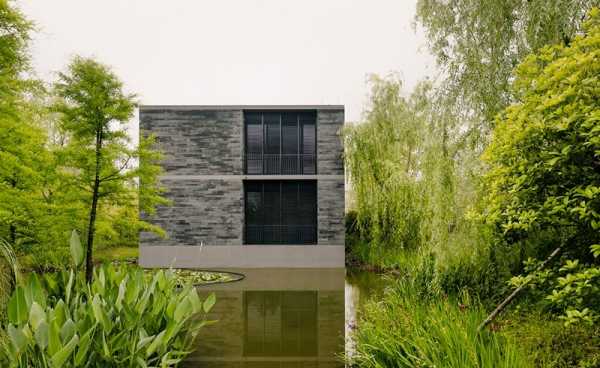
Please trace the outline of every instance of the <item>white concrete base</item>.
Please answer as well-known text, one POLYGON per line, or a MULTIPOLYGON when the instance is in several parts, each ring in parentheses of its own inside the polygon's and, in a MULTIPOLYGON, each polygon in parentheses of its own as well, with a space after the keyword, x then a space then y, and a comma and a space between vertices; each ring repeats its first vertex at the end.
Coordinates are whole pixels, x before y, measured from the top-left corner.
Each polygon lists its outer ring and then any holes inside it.
POLYGON ((344 245, 329 246, 319 245, 240 245, 233 246, 140 246, 139 264, 143 267, 151 268, 156 267, 197 268, 343 268, 345 264, 344 245))

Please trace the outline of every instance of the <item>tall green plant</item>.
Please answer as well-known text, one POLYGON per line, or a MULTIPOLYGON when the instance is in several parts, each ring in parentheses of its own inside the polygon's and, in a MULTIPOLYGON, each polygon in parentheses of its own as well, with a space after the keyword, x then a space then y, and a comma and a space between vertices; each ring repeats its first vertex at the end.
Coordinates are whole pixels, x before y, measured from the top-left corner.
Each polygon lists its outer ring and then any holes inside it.
POLYGON ((0 238, 0 321, 2 321, 5 317, 7 303, 13 290, 17 285, 21 278, 18 261, 17 260, 12 246, 4 239, 0 238))
POLYGON ((365 121, 350 127, 346 131, 346 162, 355 196, 358 224, 362 234, 370 244, 370 254, 365 261, 377 263, 377 259, 393 258, 395 254, 408 250, 419 253, 434 252, 438 258, 454 255, 463 262, 476 254, 485 257, 485 239, 480 228, 466 217, 476 197, 474 174, 479 169, 472 149, 466 147, 460 125, 451 108, 439 105, 442 101, 429 82, 420 83, 409 97, 403 97, 400 81, 394 78, 372 77, 371 82, 372 88, 370 105, 365 115, 365 121))
POLYGON ((209 322, 200 317, 210 310, 216 301, 213 293, 202 302, 192 284, 178 289, 175 275, 169 271, 158 271, 148 278, 141 269, 106 265, 96 268, 93 282, 88 284, 76 268, 84 262, 84 252, 77 234, 72 233, 71 250, 75 268, 58 274, 47 274, 41 280, 33 273, 25 284, 16 288, 8 304, 9 321, 5 328, 10 341, 0 355, 3 366, 18 367, 175 367, 192 350, 194 341, 200 328, 209 322))
POLYGON ((510 339, 500 333, 485 331, 479 335, 477 326, 484 313, 483 307, 463 294, 463 298, 433 299, 424 298, 417 288, 409 282, 402 280, 388 289, 381 300, 368 302, 357 327, 352 336, 356 343, 356 350, 350 361, 352 366, 371 368, 398 367, 453 367, 457 368, 502 367, 509 368, 530 367, 528 360, 519 349, 516 341, 510 339))
POLYGON ((419 174, 419 154, 422 149, 423 136, 425 123, 418 97, 413 95, 409 100, 402 96, 401 82, 394 78, 383 79, 373 75, 371 79, 371 105, 365 115, 365 122, 352 126, 346 130, 345 138, 346 162, 356 200, 358 225, 369 234, 371 242, 375 250, 379 248, 397 248, 414 249, 418 247, 418 237, 421 214, 419 204, 420 188, 417 182, 419 174))
POLYGON ((86 260, 86 279, 90 282, 92 277, 94 240, 99 207, 103 205, 130 203, 138 196, 137 186, 139 185, 139 207, 149 213, 155 204, 168 203, 160 195, 162 190, 157 179, 161 169, 155 162, 160 158, 152 150, 153 137, 142 137, 138 147, 132 148, 130 144, 130 138, 123 126, 132 116, 135 105, 134 96, 123 91, 123 84, 119 79, 108 67, 93 60, 77 57, 71 62, 66 73, 60 73, 58 81, 55 85, 55 91, 60 100, 53 108, 59 113, 61 127, 68 137, 68 144, 63 153, 64 163, 70 170, 72 180, 76 187, 89 191, 89 212, 87 229, 86 260), (136 168, 132 166, 132 162, 140 158, 145 158, 144 163, 136 168))
POLYGON ((592 7, 600 4, 597 0, 418 0, 417 5, 416 21, 423 27, 428 40, 430 49, 442 71, 441 91, 452 100, 452 104, 461 117, 470 135, 485 142, 488 134, 493 127, 495 115, 513 101, 511 86, 513 68, 525 59, 527 55, 551 44, 569 44, 581 30, 586 12, 592 7))
POLYGON ((514 279, 513 284, 520 286, 534 278, 541 282, 551 280, 552 291, 548 298, 552 305, 565 313, 566 323, 582 321, 592 322, 600 318, 599 287, 600 271, 600 170, 600 11, 596 8, 589 13, 589 19, 585 24, 585 34, 577 37, 567 46, 547 47, 528 57, 516 70, 515 91, 519 101, 509 107, 499 116, 492 142, 484 156, 491 168, 485 178, 486 192, 484 218, 495 227, 499 239, 514 247, 523 249, 533 243, 541 259, 562 250, 565 259, 561 267, 552 266, 550 270, 539 270, 535 260, 529 261, 529 269, 537 270, 525 277, 514 279))

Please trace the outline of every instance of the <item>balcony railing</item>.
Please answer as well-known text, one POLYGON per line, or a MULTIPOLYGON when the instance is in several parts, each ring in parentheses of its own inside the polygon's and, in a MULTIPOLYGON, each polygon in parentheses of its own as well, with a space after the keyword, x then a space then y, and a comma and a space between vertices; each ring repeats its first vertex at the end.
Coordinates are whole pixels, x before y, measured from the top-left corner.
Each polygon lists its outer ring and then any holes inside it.
POLYGON ((317 244, 317 228, 313 225, 245 225, 245 244, 317 244))
POLYGON ((246 174, 253 175, 312 175, 316 174, 316 154, 275 154, 253 153, 246 153, 244 160, 244 170, 246 174))

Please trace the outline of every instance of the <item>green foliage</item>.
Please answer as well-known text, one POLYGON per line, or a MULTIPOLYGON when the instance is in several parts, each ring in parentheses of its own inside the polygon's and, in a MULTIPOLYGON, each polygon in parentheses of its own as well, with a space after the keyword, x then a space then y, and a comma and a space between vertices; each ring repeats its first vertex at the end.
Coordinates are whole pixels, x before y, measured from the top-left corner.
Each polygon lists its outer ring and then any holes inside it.
MULTIPOLYGON (((56 95, 60 98, 54 106, 60 117, 60 127, 70 138, 62 153, 63 160, 62 164, 69 169, 69 180, 78 187, 91 193, 85 202, 90 203, 89 222, 87 227, 86 278, 91 277, 92 254, 98 208, 114 206, 131 206, 137 199, 140 209, 150 213, 155 205, 168 203, 160 195, 162 189, 158 183, 158 175, 162 172, 156 162, 160 159, 160 155, 152 150, 153 137, 142 138, 138 147, 131 148, 130 138, 123 126, 132 116, 135 105, 135 96, 123 93, 122 81, 107 67, 94 60, 76 57, 69 66, 67 72, 59 74, 59 79, 55 86, 56 95), (144 163, 135 167, 131 166, 132 162, 144 158, 144 163)), ((141 227, 152 227, 146 223, 135 222, 131 227, 139 231, 141 227)))
POLYGON ((24 78, 29 69, 29 56, 27 46, 33 25, 25 18, 21 12, 6 1, 2 0, 0 4, 0 74, 0 235, 8 240, 18 249, 39 239, 39 230, 43 225, 43 221, 39 221, 38 216, 47 210, 43 192, 40 188, 44 178, 42 166, 50 159, 44 146, 45 135, 42 129, 37 125, 36 116, 37 107, 34 98, 39 92, 34 81, 24 78))
POLYGON ((345 138, 346 164, 350 172, 353 187, 356 198, 358 227, 368 230, 373 247, 391 247, 414 249, 418 247, 420 218, 418 203, 420 192, 416 180, 418 173, 417 153, 421 146, 424 123, 419 98, 416 94, 409 101, 401 96, 401 83, 394 78, 383 79, 373 76, 371 80, 372 85, 371 108, 366 114, 366 122, 347 129, 345 138))
POLYGON ((598 0, 425 0, 418 0, 416 20, 424 29, 429 42, 429 48, 444 73, 442 88, 444 92, 453 102, 459 114, 464 117, 472 134, 477 137, 485 136, 493 126, 494 117, 512 101, 510 86, 513 68, 531 53, 551 44, 569 44, 581 30, 585 14, 591 7, 600 5, 598 0))
POLYGON ((484 219, 496 229, 499 237, 507 243, 522 248, 527 241, 538 243, 538 254, 543 255, 551 248, 562 246, 564 255, 563 267, 557 266, 550 274, 526 276, 540 279, 555 278, 550 284, 553 290, 547 299, 563 312, 566 325, 581 321, 594 322, 600 312, 598 281, 600 277, 599 260, 592 254, 600 241, 600 101, 600 11, 595 9, 590 12, 585 35, 576 37, 568 46, 545 47, 536 54, 530 56, 516 69, 515 92, 518 102, 510 106, 499 116, 493 139, 484 156, 491 168, 485 178, 486 190, 484 219), (540 240, 544 237, 554 239, 550 244, 540 240))
POLYGON ((421 294, 409 283, 401 281, 387 290, 382 301, 370 301, 365 307, 365 312, 353 334, 356 341, 356 350, 351 362, 353 366, 368 367, 525 367, 531 366, 515 341, 500 333, 487 331, 477 333, 477 326, 485 315, 485 311, 465 294, 459 299, 449 298, 445 300, 425 297, 421 294))
POLYGON ((573 367, 588 368, 597 367, 600 363, 600 326, 593 327, 585 325, 572 325, 565 327, 563 323, 553 318, 544 312, 536 311, 528 311, 527 313, 517 312, 511 313, 499 322, 498 328, 518 342, 522 350, 527 354, 528 358, 536 367, 553 368, 569 368, 573 367))
MULTIPOLYGON (((21 277, 20 272, 19 265, 12 247, 8 242, 1 238, 0 239, 0 321, 4 319, 6 311, 5 309, 12 291, 19 281, 21 277)), ((1 336, 0 338, 0 344, 1 342, 1 336)))
MULTIPOLYGON (((41 282, 36 274, 31 274, 25 285, 17 287, 8 304, 8 324, 4 327, 10 341, 0 354, 3 366, 14 367, 143 367, 152 366, 169 367, 176 366, 191 350, 193 342, 200 328, 209 322, 197 317, 209 312, 215 302, 214 293, 201 302, 196 289, 190 284, 178 289, 176 276, 171 271, 158 271, 147 277, 142 269, 105 265, 96 269, 94 280, 91 284, 85 283, 83 275, 75 270, 65 271, 55 274, 45 274, 41 282)), ((71 249, 75 264, 81 261, 82 248, 74 235, 71 249)))
POLYGON ((166 203, 161 196, 162 189, 156 180, 160 172, 161 153, 153 149, 154 137, 143 137, 137 147, 131 145, 122 126, 117 126, 113 118, 125 120, 134 105, 129 102, 124 107, 124 93, 119 99, 113 88, 121 88, 121 83, 107 68, 89 60, 77 59, 77 73, 62 73, 53 94, 49 94, 39 81, 30 79, 29 54, 28 46, 33 26, 11 1, 0 0, 0 111, 0 236, 9 241, 25 267, 40 271, 55 270, 65 266, 68 252, 67 242, 73 228, 83 230, 89 226, 86 220, 90 213, 90 170, 94 169, 93 149, 83 137, 84 130, 76 115, 90 117, 98 108, 104 111, 110 123, 103 122, 106 136, 113 142, 104 146, 102 159, 103 177, 97 216, 97 233, 99 246, 137 245, 139 231, 150 231, 165 234, 160 228, 139 220, 139 211, 152 215, 155 205, 166 203), (107 72, 111 76, 104 80, 79 78, 85 65, 97 65, 97 71, 107 72), (91 101, 84 96, 89 91, 94 99, 105 93, 106 99, 91 101), (144 165, 137 167, 134 163, 141 159, 144 165), (49 101, 58 103, 49 110, 49 101), (96 104, 109 103, 102 107, 96 104))
POLYGON ((374 76, 370 107, 366 114, 366 121, 348 128, 345 135, 347 168, 350 174, 350 182, 354 191, 356 207, 355 225, 349 228, 348 245, 348 258, 380 268, 397 268, 410 273, 416 264, 421 264, 432 256, 437 286, 453 291, 464 287, 486 294, 499 292, 500 272, 507 274, 507 265, 502 262, 500 267, 492 266, 495 256, 489 246, 489 230, 467 216, 477 199, 475 175, 479 170, 475 152, 465 144, 463 134, 454 114, 447 109, 439 107, 439 97, 434 94, 429 83, 421 83, 408 98, 402 97, 400 81, 393 78, 380 79, 374 76), (485 281, 478 290, 477 281, 485 281))

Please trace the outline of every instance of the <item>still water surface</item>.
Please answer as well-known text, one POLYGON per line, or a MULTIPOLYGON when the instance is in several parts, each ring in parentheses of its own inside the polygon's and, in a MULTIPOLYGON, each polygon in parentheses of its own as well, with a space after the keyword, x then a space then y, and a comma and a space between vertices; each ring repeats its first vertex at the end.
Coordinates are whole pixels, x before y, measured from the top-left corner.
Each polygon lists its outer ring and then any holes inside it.
POLYGON ((242 281, 226 284, 211 285, 198 288, 202 294, 216 293, 217 302, 207 318, 219 322, 203 329, 198 339, 198 347, 188 360, 185 367, 220 368, 333 368, 343 367, 343 353, 351 354, 352 346, 350 336, 360 307, 365 300, 381 292, 384 284, 380 276, 361 272, 347 272, 343 269, 270 269, 266 270, 250 269, 236 270, 246 276, 242 281))

